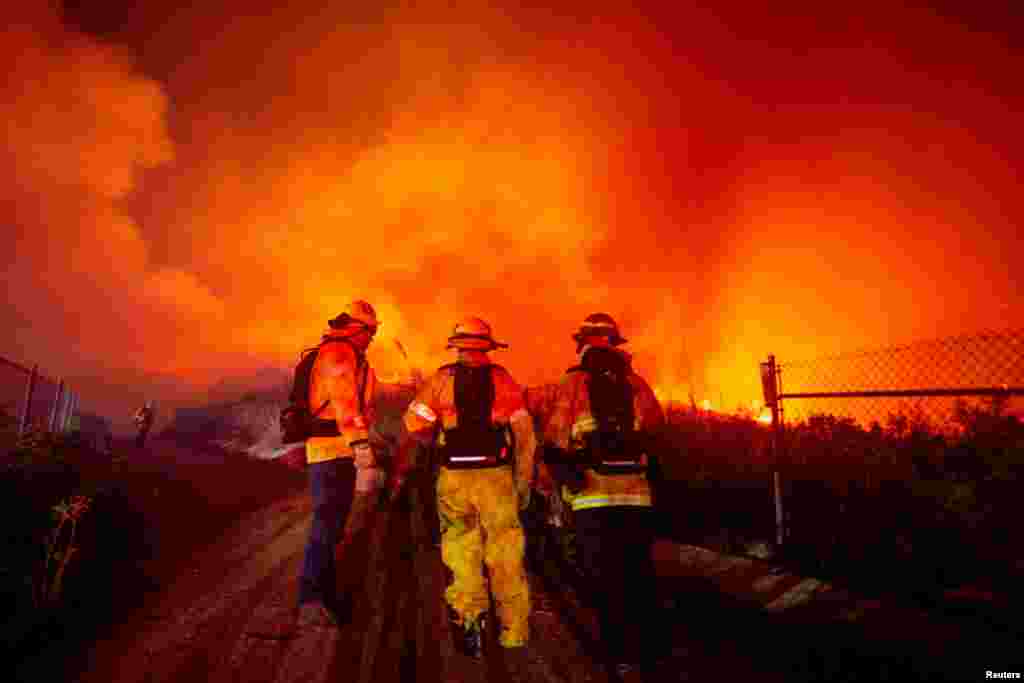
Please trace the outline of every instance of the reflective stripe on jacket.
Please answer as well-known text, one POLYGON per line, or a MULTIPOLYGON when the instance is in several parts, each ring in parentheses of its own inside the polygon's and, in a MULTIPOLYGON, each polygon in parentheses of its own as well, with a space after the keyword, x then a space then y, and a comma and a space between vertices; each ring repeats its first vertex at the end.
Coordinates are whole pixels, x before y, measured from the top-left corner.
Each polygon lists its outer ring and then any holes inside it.
MULTIPOLYGON (((557 388, 552 415, 545 427, 544 442, 571 453, 583 448, 585 435, 595 429, 596 421, 590 411, 588 394, 589 376, 586 372, 576 371, 565 374, 557 388)), ((587 468, 584 472, 584 486, 576 495, 563 488, 563 497, 574 510, 621 506, 648 506, 652 504, 650 486, 644 473, 611 475, 603 475, 587 468)), ((660 426, 664 420, 664 413, 649 385, 630 368, 629 381, 633 388, 634 404, 634 428, 641 432, 648 432, 660 426)))

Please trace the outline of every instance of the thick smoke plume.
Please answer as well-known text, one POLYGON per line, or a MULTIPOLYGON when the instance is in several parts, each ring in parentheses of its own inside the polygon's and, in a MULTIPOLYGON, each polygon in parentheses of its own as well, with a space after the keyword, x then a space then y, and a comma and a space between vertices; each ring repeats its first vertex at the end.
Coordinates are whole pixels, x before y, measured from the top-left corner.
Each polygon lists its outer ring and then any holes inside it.
POLYGON ((224 376, 291 365, 349 299, 366 298, 384 321, 371 358, 385 378, 445 363, 444 341, 461 315, 482 315, 513 348, 495 357, 525 383, 551 381, 573 361, 570 333, 589 312, 606 311, 619 319, 639 367, 666 398, 746 405, 759 394, 756 363, 770 352, 791 359, 996 325, 1022 317, 1020 270, 1008 255, 1022 239, 1010 228, 1024 213, 1014 191, 1021 144, 1014 131, 1021 98, 1013 81, 999 78, 1024 66, 994 35, 973 32, 924 9, 780 18, 771 14, 541 12, 428 3, 417 8, 352 9, 270 4, 239 17, 226 1, 194 9, 122 6, 113 33, 101 41, 65 24, 55 9, 26 11, 3 30, 5 127, 1 171, 10 189, 2 217, 14 230, 5 256, 2 355, 43 364, 51 373, 105 378, 116 389, 95 395, 140 400, 161 376, 163 394, 197 396, 224 376), (408 362, 390 339, 404 343, 408 362))

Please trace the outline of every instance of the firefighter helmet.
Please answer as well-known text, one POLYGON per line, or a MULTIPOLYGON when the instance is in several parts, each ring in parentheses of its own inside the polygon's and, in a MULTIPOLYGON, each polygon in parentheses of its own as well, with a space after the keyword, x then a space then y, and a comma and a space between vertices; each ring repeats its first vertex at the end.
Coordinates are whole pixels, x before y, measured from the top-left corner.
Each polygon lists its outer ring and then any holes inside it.
POLYGON ((456 324, 452 334, 449 338, 447 348, 465 349, 489 351, 498 348, 508 348, 507 344, 493 340, 491 326, 480 318, 471 317, 463 320, 456 324))
POLYGON ((376 316, 375 310, 370 304, 362 300, 355 300, 346 306, 343 312, 333 319, 328 321, 328 324, 331 329, 341 329, 351 324, 360 325, 371 330, 375 330, 380 324, 376 316))
POLYGON ((572 337, 577 343, 577 353, 582 349, 586 336, 603 336, 608 338, 609 343, 614 347, 623 344, 628 341, 620 335, 618 325, 611 316, 605 313, 595 313, 588 316, 584 321, 577 332, 572 337))

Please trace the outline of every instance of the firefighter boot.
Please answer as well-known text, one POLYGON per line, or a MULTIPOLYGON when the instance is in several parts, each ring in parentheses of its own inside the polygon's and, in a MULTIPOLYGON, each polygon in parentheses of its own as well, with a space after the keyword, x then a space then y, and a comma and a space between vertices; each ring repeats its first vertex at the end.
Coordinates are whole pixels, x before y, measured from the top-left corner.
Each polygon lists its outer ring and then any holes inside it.
POLYGON ((451 627, 453 641, 456 651, 465 656, 477 659, 483 658, 483 650, 486 628, 487 614, 480 614, 474 622, 465 623, 449 605, 448 610, 448 616, 451 627))
POLYGON ((618 662, 610 665, 608 668, 609 679, 610 683, 644 683, 646 677, 640 668, 630 663, 622 662, 618 662))

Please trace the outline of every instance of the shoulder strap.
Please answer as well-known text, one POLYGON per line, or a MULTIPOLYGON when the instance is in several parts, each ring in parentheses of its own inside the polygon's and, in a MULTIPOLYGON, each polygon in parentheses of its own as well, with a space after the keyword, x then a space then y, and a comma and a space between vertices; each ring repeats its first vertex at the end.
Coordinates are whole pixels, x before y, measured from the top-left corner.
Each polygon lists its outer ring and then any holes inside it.
MULTIPOLYGON (((357 359, 357 371, 362 370, 361 374, 357 374, 357 393, 360 415, 365 415, 366 398, 365 393, 368 382, 368 375, 369 367, 364 353, 353 344, 349 339, 342 337, 327 337, 316 346, 304 351, 300 363, 305 362, 311 353, 315 356, 308 366, 305 377, 305 388, 306 400, 308 400, 308 395, 311 384, 312 372, 316 357, 323 346, 330 343, 342 342, 348 345, 353 351, 357 359)), ((320 414, 326 407, 331 400, 327 399, 313 414, 314 418, 320 414)), ((298 376, 296 376, 296 384, 293 388, 293 397, 298 388, 298 376)))
POLYGON ((355 355, 357 360, 357 377, 356 381, 357 385, 357 397, 360 416, 365 416, 366 408, 366 399, 365 394, 368 382, 368 378, 369 366, 363 351, 355 346, 348 337, 331 337, 324 341, 321 345, 333 342, 342 342, 346 344, 351 348, 355 355))
POLYGON ((289 397, 293 403, 301 403, 308 400, 309 389, 311 377, 312 369, 321 345, 317 346, 303 350, 300 354, 300 359, 297 365, 293 379, 293 385, 291 393, 289 397))

